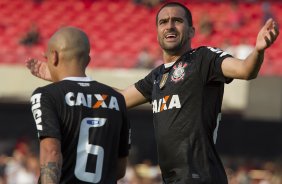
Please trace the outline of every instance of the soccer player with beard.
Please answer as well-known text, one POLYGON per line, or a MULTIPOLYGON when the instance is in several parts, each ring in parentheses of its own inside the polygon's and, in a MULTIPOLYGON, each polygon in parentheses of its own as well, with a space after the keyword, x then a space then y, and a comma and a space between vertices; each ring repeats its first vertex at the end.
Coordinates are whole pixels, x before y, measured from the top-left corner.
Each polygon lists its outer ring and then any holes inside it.
MULTIPOLYGON (((158 37, 158 41, 163 51, 163 59, 164 63, 152 71, 143 79, 121 91, 125 98, 127 107, 130 108, 146 102, 151 102, 153 110, 153 119, 158 150, 159 163, 162 173, 164 183, 171 184, 227 184, 227 178, 221 161, 215 147, 217 132, 221 115, 221 108, 224 89, 224 84, 229 83, 234 79, 239 79, 248 80, 256 78, 263 61, 265 50, 273 44, 279 34, 278 25, 270 18, 258 33, 255 48, 246 59, 242 60, 236 59, 219 49, 210 47, 203 46, 195 49, 191 48, 191 41, 194 36, 195 31, 193 25, 191 13, 188 8, 179 3, 173 2, 169 2, 161 7, 156 16, 156 21, 158 37)), ((27 62, 27 66, 35 76, 48 80, 50 75, 45 63, 32 59, 27 62)))

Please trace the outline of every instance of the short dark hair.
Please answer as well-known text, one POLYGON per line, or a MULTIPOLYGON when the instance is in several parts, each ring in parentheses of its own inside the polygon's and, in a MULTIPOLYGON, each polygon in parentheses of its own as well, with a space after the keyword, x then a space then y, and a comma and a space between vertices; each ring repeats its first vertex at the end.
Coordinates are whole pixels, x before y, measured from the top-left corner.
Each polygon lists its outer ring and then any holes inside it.
POLYGON ((184 9, 185 13, 185 16, 189 25, 189 26, 193 26, 192 15, 190 10, 184 5, 180 3, 176 2, 169 2, 165 4, 159 9, 158 13, 157 11, 156 20, 156 25, 158 25, 158 16, 161 10, 166 7, 174 7, 178 6, 184 9))

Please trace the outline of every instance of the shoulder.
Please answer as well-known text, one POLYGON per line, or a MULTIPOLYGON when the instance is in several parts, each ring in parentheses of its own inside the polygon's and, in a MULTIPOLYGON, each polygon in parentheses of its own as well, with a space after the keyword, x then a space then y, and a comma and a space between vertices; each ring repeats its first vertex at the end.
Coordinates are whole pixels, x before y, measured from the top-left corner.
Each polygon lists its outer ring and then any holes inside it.
POLYGON ((40 93, 40 94, 44 93, 42 94, 47 93, 48 89, 48 84, 47 86, 39 87, 34 90, 32 94, 32 95, 40 93))
POLYGON ((63 82, 55 82, 57 83, 52 83, 45 86, 36 88, 33 92, 32 95, 33 96, 35 94, 40 94, 45 96, 46 97, 51 97, 57 94, 57 92, 59 88, 60 85, 61 87, 62 83, 63 82))
POLYGON ((190 60, 191 58, 196 59, 204 55, 205 53, 206 55, 209 51, 209 47, 207 46, 202 46, 195 48, 185 53, 182 57, 184 60, 190 60))
POLYGON ((198 47, 196 50, 199 52, 203 52, 216 54, 220 54, 224 52, 221 48, 209 46, 200 46, 202 47, 198 47))
POLYGON ((154 75, 152 76, 157 75, 162 72, 163 69, 164 71, 164 65, 162 64, 152 70, 151 69, 151 73, 150 71, 149 74, 147 76, 151 75, 150 76, 154 75))
POLYGON ((40 106, 43 106, 41 105, 47 103, 45 102, 50 103, 52 101, 53 101, 51 96, 52 96, 48 91, 47 89, 46 91, 47 87, 48 86, 43 86, 45 87, 39 87, 34 90, 30 98, 30 101, 32 105, 37 104, 41 104, 40 106))
POLYGON ((199 53, 212 52, 220 49, 214 47, 208 46, 201 46, 192 50, 192 53, 198 54, 199 53))
POLYGON ((206 59, 210 59, 215 57, 215 58, 219 57, 220 58, 232 57, 231 55, 221 49, 217 47, 207 46, 202 46, 200 47, 199 47, 195 49, 194 50, 194 54, 199 57, 206 59))

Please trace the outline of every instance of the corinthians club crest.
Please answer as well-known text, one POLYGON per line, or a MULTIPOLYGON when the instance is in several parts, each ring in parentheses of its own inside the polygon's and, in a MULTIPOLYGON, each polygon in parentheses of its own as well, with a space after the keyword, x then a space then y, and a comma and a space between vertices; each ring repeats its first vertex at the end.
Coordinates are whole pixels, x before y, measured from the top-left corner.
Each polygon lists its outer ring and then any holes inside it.
POLYGON ((179 65, 176 65, 173 67, 174 71, 171 77, 171 80, 175 82, 177 82, 184 79, 185 73, 185 66, 186 68, 188 64, 186 63, 183 64, 181 61, 180 63, 177 64, 179 65))

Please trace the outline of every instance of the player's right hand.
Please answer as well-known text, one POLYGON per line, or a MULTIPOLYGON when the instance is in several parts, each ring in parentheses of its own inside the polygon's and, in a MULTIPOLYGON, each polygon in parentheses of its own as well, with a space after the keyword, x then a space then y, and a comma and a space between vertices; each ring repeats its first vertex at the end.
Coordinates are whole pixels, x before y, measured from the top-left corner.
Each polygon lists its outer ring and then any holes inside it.
POLYGON ((52 81, 50 72, 47 66, 47 64, 48 63, 44 62, 31 58, 27 59, 25 61, 26 66, 30 71, 33 75, 37 77, 48 81, 52 81))

